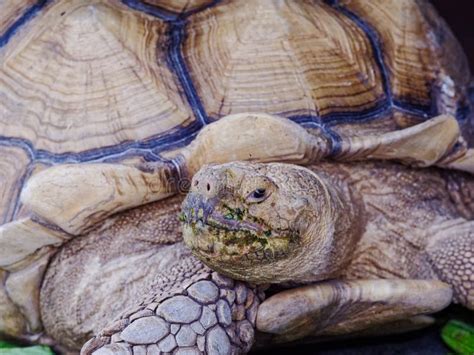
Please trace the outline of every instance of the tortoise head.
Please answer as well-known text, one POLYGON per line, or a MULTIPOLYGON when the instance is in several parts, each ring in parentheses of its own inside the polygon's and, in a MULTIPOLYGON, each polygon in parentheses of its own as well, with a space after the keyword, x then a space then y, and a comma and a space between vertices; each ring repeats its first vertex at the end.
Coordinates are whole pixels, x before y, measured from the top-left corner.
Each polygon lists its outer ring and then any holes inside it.
POLYGON ((329 186, 312 171, 298 166, 286 164, 261 164, 236 162, 220 165, 207 165, 193 177, 191 189, 183 203, 183 211, 181 215, 184 239, 195 255, 211 268, 235 278, 257 283, 313 280, 326 277, 333 272, 339 262, 333 251, 335 226, 340 200, 329 186))

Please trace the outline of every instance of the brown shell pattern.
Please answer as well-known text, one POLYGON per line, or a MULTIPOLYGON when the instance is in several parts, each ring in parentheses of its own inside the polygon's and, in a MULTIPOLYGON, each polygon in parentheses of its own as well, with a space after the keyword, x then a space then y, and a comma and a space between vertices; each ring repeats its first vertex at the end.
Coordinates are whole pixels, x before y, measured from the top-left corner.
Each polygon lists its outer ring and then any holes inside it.
POLYGON ((316 128, 326 134, 336 149, 342 137, 376 131, 389 131, 412 125, 442 113, 455 114, 462 126, 465 140, 471 142, 470 104, 468 94, 470 73, 463 52, 450 30, 428 2, 423 0, 258 1, 160 0, 94 0, 74 1, 23 0, 3 2, 0 16, 0 224, 16 219, 21 213, 18 197, 25 179, 50 165, 71 162, 120 161, 153 161, 165 159, 162 154, 188 144, 202 127, 228 114, 253 111, 277 114, 291 119, 310 129, 316 128))

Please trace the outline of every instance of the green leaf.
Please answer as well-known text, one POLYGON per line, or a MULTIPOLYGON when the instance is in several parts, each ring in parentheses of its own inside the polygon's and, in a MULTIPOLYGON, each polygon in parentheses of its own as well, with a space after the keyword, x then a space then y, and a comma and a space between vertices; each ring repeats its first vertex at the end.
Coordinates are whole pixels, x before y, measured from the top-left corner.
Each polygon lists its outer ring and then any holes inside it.
POLYGON ((5 341, 1 341, 0 339, 0 350, 2 349, 13 348, 17 346, 15 345, 5 341))
POLYGON ((455 320, 451 320, 444 326, 441 332, 441 336, 445 343, 458 354, 465 355, 470 355, 474 354, 474 327, 463 322, 455 320))
POLYGON ((28 347, 19 347, 15 344, 8 342, 4 341, 0 341, 0 355, 54 355, 54 353, 49 347, 40 345, 28 347))

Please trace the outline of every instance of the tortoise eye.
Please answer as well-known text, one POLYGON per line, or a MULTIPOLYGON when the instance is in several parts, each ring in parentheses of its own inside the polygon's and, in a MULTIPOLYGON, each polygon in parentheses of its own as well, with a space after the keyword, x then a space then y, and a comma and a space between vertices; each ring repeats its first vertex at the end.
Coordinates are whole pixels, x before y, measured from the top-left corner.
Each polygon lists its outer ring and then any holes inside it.
POLYGON ((265 195, 266 190, 264 188, 260 188, 253 191, 252 196, 252 197, 256 199, 260 199, 264 197, 265 195))
POLYGON ((252 203, 258 203, 264 201, 268 196, 267 190, 264 188, 258 188, 252 192, 248 195, 247 200, 252 203))

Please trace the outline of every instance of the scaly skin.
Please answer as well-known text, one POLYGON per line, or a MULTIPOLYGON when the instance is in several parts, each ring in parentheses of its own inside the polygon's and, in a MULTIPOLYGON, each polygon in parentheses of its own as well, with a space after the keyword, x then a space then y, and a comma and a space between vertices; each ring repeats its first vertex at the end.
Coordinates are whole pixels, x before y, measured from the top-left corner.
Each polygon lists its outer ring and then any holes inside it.
POLYGON ((180 349, 190 351, 190 354, 203 352, 212 353, 218 349, 239 353, 248 351, 253 344, 255 323, 258 306, 264 296, 263 292, 242 282, 235 282, 212 271, 191 255, 189 249, 183 245, 177 216, 183 196, 177 196, 164 201, 146 205, 119 215, 97 230, 81 238, 75 239, 63 247, 53 259, 45 277, 41 295, 41 306, 45 331, 60 344, 72 350, 78 350, 84 345, 82 352, 88 354, 101 347, 103 351, 148 351, 152 354, 180 349))
POLYGON ((432 169, 418 170, 391 163, 319 164, 308 169, 285 164, 255 164, 239 162, 205 167, 193 180, 191 190, 183 204, 184 240, 204 263, 229 276, 251 282, 309 282, 332 278, 355 279, 387 278, 392 279, 439 279, 453 285, 455 299, 470 308, 474 307, 473 281, 474 269, 474 223, 466 219, 471 217, 474 180, 465 174, 432 169), (240 215, 231 214, 236 209, 244 212, 240 215))
MULTIPOLYGON (((372 287, 369 279, 385 278, 443 280, 453 285, 456 300, 472 309, 472 223, 464 218, 470 218, 474 181, 466 174, 430 169, 415 170, 393 163, 321 164, 307 169, 293 165, 232 163, 203 169, 194 179, 180 218, 185 222, 184 235, 193 250, 204 262, 234 277, 259 282, 273 281, 293 285, 334 278, 358 281, 335 287, 349 295, 365 295, 352 287, 372 287)), ((178 217, 183 196, 177 196, 121 213, 91 233, 70 241, 56 254, 47 270, 41 292, 41 313, 46 334, 71 349, 79 349, 85 341, 83 353, 107 354, 111 351, 137 354, 162 350, 198 352, 246 353, 255 341, 263 344, 291 341, 309 335, 303 328, 318 329, 319 334, 339 334, 391 322, 425 313, 423 303, 407 310, 396 296, 394 301, 377 303, 382 314, 386 307, 397 309, 396 314, 369 324, 367 320, 374 319, 370 301, 363 301, 368 312, 363 318, 356 299, 348 306, 332 307, 322 314, 323 324, 310 314, 311 327, 295 328, 271 337, 255 332, 257 310, 272 310, 279 302, 259 307, 265 296, 263 290, 242 282, 235 282, 212 271, 191 254, 181 241, 181 229, 178 217), (201 289, 200 296, 191 290, 201 289), (190 316, 182 320, 179 315, 190 316)), ((438 300, 430 309, 441 309, 451 294, 438 283, 430 286, 438 300)), ((412 280, 400 289, 413 289, 417 282, 412 280)), ((294 299, 290 289, 289 306, 294 299)), ((268 325, 277 320, 270 317, 268 325)))

